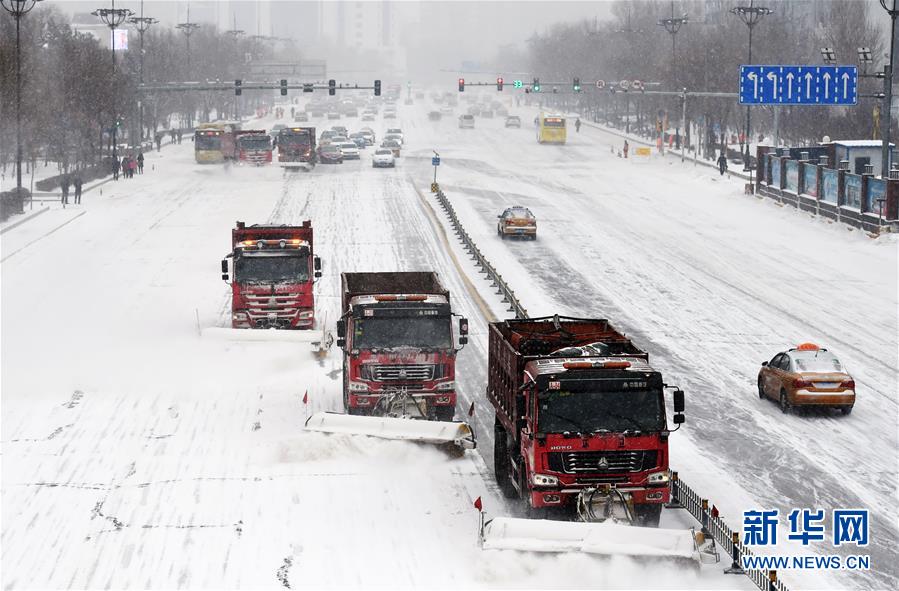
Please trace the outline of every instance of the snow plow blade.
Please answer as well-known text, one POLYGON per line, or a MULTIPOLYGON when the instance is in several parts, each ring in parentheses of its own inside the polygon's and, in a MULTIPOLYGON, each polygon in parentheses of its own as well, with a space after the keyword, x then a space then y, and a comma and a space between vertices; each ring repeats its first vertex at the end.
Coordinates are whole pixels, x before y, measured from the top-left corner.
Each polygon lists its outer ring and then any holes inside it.
POLYGON ((341 433, 382 438, 386 439, 410 441, 440 445, 453 445, 462 450, 476 448, 476 443, 473 431, 467 423, 419 420, 404 418, 363 416, 323 412, 318 412, 308 418, 305 425, 306 430, 330 433, 341 433))
POLYGON ((561 553, 576 552, 588 554, 610 556, 624 556, 681 561, 698 567, 701 559, 692 530, 677 530, 637 527, 609 522, 599 523, 571 522, 498 517, 485 522, 481 528, 480 545, 484 549, 512 550, 534 552, 561 553))
POLYGON ((245 341, 263 341, 270 342, 275 341, 296 342, 316 344, 322 341, 322 330, 289 330, 267 329, 238 329, 218 327, 208 327, 201 330, 201 335, 205 338, 213 338, 222 340, 245 341))

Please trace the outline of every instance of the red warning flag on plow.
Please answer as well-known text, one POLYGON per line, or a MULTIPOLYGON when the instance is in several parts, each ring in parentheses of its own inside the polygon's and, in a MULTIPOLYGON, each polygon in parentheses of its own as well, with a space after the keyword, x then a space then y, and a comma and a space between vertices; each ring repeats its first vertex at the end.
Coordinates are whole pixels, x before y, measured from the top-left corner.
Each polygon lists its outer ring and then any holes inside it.
POLYGON ((303 400, 303 404, 307 404, 308 402, 308 389, 304 394, 303 400))
POLYGON ((468 415, 471 417, 473 416, 475 408, 475 406, 474 402, 472 402, 468 411, 468 415))
POLYGON ((474 501, 473 505, 478 511, 482 511, 482 501, 480 496, 474 501))

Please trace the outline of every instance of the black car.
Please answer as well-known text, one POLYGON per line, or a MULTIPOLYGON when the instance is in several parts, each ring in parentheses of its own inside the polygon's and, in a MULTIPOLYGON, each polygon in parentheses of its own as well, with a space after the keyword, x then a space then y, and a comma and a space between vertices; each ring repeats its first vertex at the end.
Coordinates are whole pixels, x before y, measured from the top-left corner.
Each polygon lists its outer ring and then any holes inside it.
POLYGON ((342 164, 344 160, 344 156, 340 149, 336 145, 328 144, 329 145, 324 145, 319 148, 319 161, 323 164, 342 164))

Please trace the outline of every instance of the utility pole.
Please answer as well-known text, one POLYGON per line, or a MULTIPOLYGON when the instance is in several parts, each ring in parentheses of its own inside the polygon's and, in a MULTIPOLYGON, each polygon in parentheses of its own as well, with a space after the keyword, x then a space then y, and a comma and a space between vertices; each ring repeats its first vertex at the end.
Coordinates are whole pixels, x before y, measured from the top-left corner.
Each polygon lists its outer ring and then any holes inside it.
POLYGON ((894 53, 896 18, 898 14, 896 0, 880 0, 880 4, 888 13, 891 19, 890 38, 890 47, 888 63, 884 67, 884 101, 881 109, 882 143, 882 157, 881 178, 886 179, 889 175, 891 120, 892 92, 892 77, 894 53))
MULTIPOLYGON (((141 0, 141 8, 140 17, 134 17, 127 21, 135 25, 139 34, 140 42, 139 77, 140 84, 144 84, 144 35, 152 25, 158 23, 157 19, 149 17, 144 17, 143 10, 143 0, 141 0)), ((139 100, 139 107, 140 140, 143 141, 145 128, 144 123, 144 108, 143 101, 139 100)))
MULTIPOLYGON (((109 27, 111 32, 112 76, 113 81, 115 80, 116 72, 115 41, 115 29, 134 14, 130 9, 115 8, 115 0, 112 0, 111 9, 98 9, 92 12, 92 16, 97 16, 105 24, 109 27)), ((113 87, 112 98, 112 117, 113 121, 112 130, 112 154, 113 158, 117 158, 117 142, 118 116, 115 97, 115 90, 113 87)))
MULTIPOLYGON (((758 24, 763 17, 772 13, 773 11, 766 7, 758 7, 754 6, 754 0, 750 0, 750 6, 740 6, 732 8, 730 12, 737 15, 747 25, 749 33, 748 56, 747 66, 752 64, 752 35, 754 27, 758 24)), ((744 170, 750 170, 750 153, 751 117, 751 107, 747 104, 746 111, 746 124, 744 134, 745 138, 744 170)))

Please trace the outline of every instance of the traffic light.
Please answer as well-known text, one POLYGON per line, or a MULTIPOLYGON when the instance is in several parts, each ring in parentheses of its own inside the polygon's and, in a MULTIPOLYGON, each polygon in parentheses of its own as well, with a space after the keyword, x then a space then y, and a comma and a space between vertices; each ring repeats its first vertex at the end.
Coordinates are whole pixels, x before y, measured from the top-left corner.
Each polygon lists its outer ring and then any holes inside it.
POLYGON ((381 96, 381 80, 375 80, 374 83, 374 95, 377 96, 381 96))
POLYGON ((539 78, 534 78, 533 80, 532 87, 532 91, 535 92, 540 92, 540 85, 539 78))
POLYGON ((498 77, 496 82, 497 84, 497 89, 498 91, 502 91, 503 89, 503 82, 504 84, 503 78, 500 77, 499 79, 498 77))
POLYGON ((285 79, 281 79, 280 82, 280 92, 281 96, 286 96, 287 94, 287 80, 285 79))
POLYGON ((334 96, 336 93, 336 82, 333 78, 328 81, 328 92, 330 96, 334 96))
POLYGON ((464 92, 465 88, 465 82, 464 78, 459 78, 458 83, 458 88, 459 92, 464 92))
POLYGON ((579 78, 574 78, 573 83, 573 90, 576 94, 577 93, 581 91, 581 87, 580 83, 579 78))
POLYGON ((234 83, 235 87, 235 96, 240 96, 242 93, 242 80, 238 79, 236 79, 234 83))

